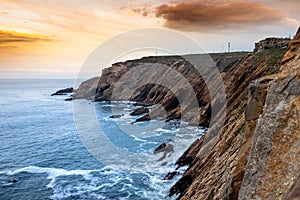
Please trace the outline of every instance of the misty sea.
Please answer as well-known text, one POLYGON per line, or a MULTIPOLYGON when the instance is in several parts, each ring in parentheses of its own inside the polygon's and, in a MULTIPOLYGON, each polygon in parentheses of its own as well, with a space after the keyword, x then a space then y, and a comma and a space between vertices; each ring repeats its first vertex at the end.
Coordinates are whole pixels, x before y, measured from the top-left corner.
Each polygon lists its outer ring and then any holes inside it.
MULTIPOLYGON (((183 126, 179 128, 179 121, 170 121, 159 128, 159 120, 151 122, 139 122, 144 131, 137 136, 122 132, 118 127, 117 123, 124 124, 135 132, 133 122, 137 117, 128 114, 138 107, 128 102, 92 102, 85 100, 77 100, 82 106, 93 105, 100 126, 111 142, 119 148, 129 152, 148 154, 151 159, 145 159, 140 162, 138 167, 114 165, 114 159, 120 159, 108 154, 103 155, 110 160, 109 164, 96 159, 86 148, 77 131, 73 113, 73 101, 63 101, 69 96, 50 96, 57 90, 73 86, 74 80, 17 80, 2 79, 0 83, 0 200, 53 199, 124 199, 137 200, 158 199, 173 199, 177 197, 168 197, 168 192, 171 186, 180 178, 180 174, 172 180, 163 180, 169 171, 173 171, 176 167, 174 163, 184 151, 183 149, 177 151, 174 143, 175 151, 161 161, 162 154, 153 154, 154 149, 163 143, 173 143, 176 135, 182 134, 182 137, 176 137, 177 143, 187 147, 197 138, 204 134, 205 129, 197 127, 183 126), (111 107, 117 108, 120 118, 109 118, 112 114, 111 107)), ((124 158, 130 163, 130 158, 124 158)), ((119 160, 115 160, 117 164, 119 160)))

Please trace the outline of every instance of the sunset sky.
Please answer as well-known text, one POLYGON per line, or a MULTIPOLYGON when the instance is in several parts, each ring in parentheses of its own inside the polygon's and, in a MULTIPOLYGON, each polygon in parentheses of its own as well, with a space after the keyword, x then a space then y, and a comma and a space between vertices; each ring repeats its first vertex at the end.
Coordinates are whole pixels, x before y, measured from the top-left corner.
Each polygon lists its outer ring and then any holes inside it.
MULTIPOLYGON (((143 0, 137 1, 111 0, 66 0, 62 1, 54 0, 42 1, 0 0, 0 46, 1 50, 0 71, 0 78, 74 78, 85 60, 92 51, 103 42, 120 33, 140 28, 155 27, 161 27, 179 31, 193 38, 209 52, 221 52, 230 40, 233 51, 243 50, 248 52, 254 48, 254 43, 266 37, 274 36, 281 37, 293 36, 300 25, 299 0, 213 0, 171 0, 167 1, 161 0, 143 0)), ((99 62, 99 71, 104 67, 99 62)))

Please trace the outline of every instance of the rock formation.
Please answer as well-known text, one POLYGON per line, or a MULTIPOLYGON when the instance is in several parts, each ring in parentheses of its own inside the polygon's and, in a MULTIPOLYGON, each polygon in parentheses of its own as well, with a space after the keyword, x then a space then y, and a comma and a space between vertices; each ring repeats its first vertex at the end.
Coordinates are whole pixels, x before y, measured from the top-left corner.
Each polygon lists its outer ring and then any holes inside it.
POLYGON ((287 48, 290 42, 290 39, 288 38, 276 38, 272 37, 274 38, 267 38, 258 42, 259 43, 255 43, 255 47, 254 52, 257 52, 269 49, 276 48, 287 48))
POLYGON ((72 98, 75 99, 83 99, 94 100, 94 96, 97 89, 98 84, 100 77, 95 77, 81 83, 79 88, 75 90, 74 89, 74 94, 72 98))
MULTIPOLYGON (((235 79, 243 74, 252 82, 241 80, 239 84, 231 82, 245 91, 236 93, 228 87, 227 92, 229 100, 227 120, 218 140, 209 153, 203 155, 201 149, 205 148, 202 144, 203 138, 195 142, 180 159, 178 164, 187 163, 189 167, 180 180, 170 189, 170 195, 179 194, 179 199, 250 199, 296 199, 299 187, 300 147, 299 137, 300 133, 300 31, 289 45, 288 51, 283 58, 279 72, 271 75, 262 63, 256 63, 251 73, 245 73, 249 67, 245 68, 246 62, 236 69, 243 70, 234 74, 229 72, 230 79, 235 79), (244 97, 248 91, 248 99, 244 97), (249 90, 245 90, 249 84, 249 90), (230 100, 234 96, 234 101, 230 100)), ((225 84, 229 86, 227 80, 225 84)), ((258 52, 253 55, 264 52, 258 52)), ((263 63, 269 62, 265 60, 263 63)))
POLYGON ((149 112, 149 109, 145 107, 141 107, 139 108, 129 114, 132 116, 135 116, 147 113, 149 112))
POLYGON ((51 96, 60 95, 67 95, 68 93, 72 93, 74 91, 73 88, 74 87, 69 87, 71 88, 67 88, 59 90, 52 94, 51 95, 51 96))
POLYGON ((247 164, 245 169, 245 173, 239 197, 241 199, 282 199, 286 193, 293 184, 300 174, 300 142, 299 138, 300 134, 300 28, 298 33, 289 46, 289 50, 284 57, 282 61, 282 65, 279 72, 269 84, 262 114, 259 116, 253 140, 253 144, 249 155, 247 164))
MULTIPOLYGON (((178 72, 188 81, 195 91, 200 109, 194 112, 201 113, 200 119, 191 116, 190 122, 196 125, 208 126, 209 122, 210 107, 209 104, 210 101, 208 91, 205 83, 203 79, 193 67, 190 63, 180 56, 160 56, 158 57, 147 57, 140 59, 117 63, 113 64, 112 67, 103 70, 100 79, 91 79, 82 83, 73 96, 73 99, 85 98, 97 101, 125 100, 129 100, 129 99, 122 99, 119 94, 113 96, 113 92, 117 83, 126 72, 130 71, 130 76, 135 78, 134 80, 128 84, 124 84, 124 89, 120 91, 123 93, 126 91, 131 90, 130 86, 132 84, 145 81, 146 82, 150 82, 156 79, 155 73, 150 74, 145 80, 141 81, 141 72, 132 70, 133 69, 142 66, 145 68, 154 64, 160 64, 165 65, 178 72)), ((185 91, 180 82, 175 82, 171 89, 157 84, 146 84, 137 89, 133 88, 134 92, 130 98, 131 100, 139 103, 139 105, 150 105, 159 104, 163 106, 167 113, 167 121, 174 119, 179 119, 181 116, 181 109, 186 113, 195 108, 188 108, 191 97, 187 95, 183 95, 185 91), (172 91, 176 91, 181 92, 187 108, 180 107, 178 100, 172 91)), ((250 53, 244 52, 239 52, 235 53, 210 54, 213 61, 221 72, 225 72, 246 55, 250 53)), ((202 59, 204 63, 208 57, 205 55, 191 55, 189 58, 193 56, 198 59, 202 59)), ((136 121, 149 120, 149 115, 145 115, 145 116, 136 121)), ((154 111, 152 117, 159 116, 159 111, 154 111)), ((163 76, 168 77, 167 72, 163 76)), ((203 68, 207 67, 204 64, 203 68)))
MULTIPOLYGON (((300 133, 299 124, 300 115, 299 111, 300 103, 299 91, 300 69, 300 34, 298 30, 297 36, 290 42, 287 53, 287 39, 267 39, 258 43, 254 53, 237 53, 211 54, 212 59, 220 71, 226 88, 227 100, 227 113, 223 129, 214 137, 216 129, 213 127, 208 130, 207 134, 193 143, 180 158, 176 163, 178 167, 189 166, 180 180, 170 189, 170 195, 178 194, 178 199, 284 199, 296 196, 300 174, 299 145, 298 137, 300 133), (208 137, 210 142, 204 142, 208 137)), ((210 99, 207 88, 203 79, 188 62, 179 56, 162 56, 160 57, 148 57, 137 60, 116 63, 111 67, 103 70, 101 78, 94 78, 83 83, 75 92, 73 99, 85 98, 97 101, 125 100, 112 95, 116 84, 126 72, 139 66, 148 67, 157 63, 166 65, 183 75, 195 91, 199 106, 198 111, 188 105, 181 105, 171 89, 155 84, 145 84, 134 91, 129 100, 136 101, 140 105, 161 105, 166 111, 167 115, 166 120, 177 119, 181 117, 182 112, 192 111, 198 113, 198 117, 190 119, 196 125, 208 126, 211 116, 211 103, 215 99, 210 99)), ((141 117, 138 121, 148 120, 155 115, 155 107, 150 109, 148 113, 141 117)), ((170 179, 179 173, 175 171, 167 175, 165 179, 170 179)), ((141 74, 137 73, 130 74, 138 81, 141 74)), ((173 89, 180 92, 181 86, 175 84, 173 89)), ((123 93, 131 89, 124 84, 123 93)), ((201 55, 193 55, 198 59, 202 59, 201 55)), ((151 75, 148 80, 155 78, 151 75)), ((190 96, 186 96, 187 102, 190 96)))

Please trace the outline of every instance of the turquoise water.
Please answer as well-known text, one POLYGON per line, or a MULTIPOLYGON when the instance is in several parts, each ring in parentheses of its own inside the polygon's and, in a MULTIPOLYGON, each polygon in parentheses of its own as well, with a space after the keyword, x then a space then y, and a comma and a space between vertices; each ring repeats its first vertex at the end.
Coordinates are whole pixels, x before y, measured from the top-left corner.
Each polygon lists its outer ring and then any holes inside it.
POLYGON ((184 136, 178 139, 181 144, 186 147, 195 139, 204 133, 204 129, 192 127, 178 128, 178 122, 171 122, 159 128, 159 120, 153 123, 145 122, 139 124, 144 131, 140 134, 129 135, 118 127, 118 123, 132 129, 132 133, 137 132, 131 122, 137 118, 128 115, 135 107, 125 101, 111 104, 107 102, 91 102, 83 100, 78 100, 82 106, 89 104, 95 108, 97 119, 100 123, 102 128, 113 145, 125 151, 137 153, 149 154, 152 159, 140 161, 138 168, 110 164, 118 161, 113 155, 104 155, 111 161, 109 165, 104 161, 98 160, 92 156, 81 141, 76 128, 73 113, 73 103, 64 101, 67 96, 49 96, 58 89, 69 87, 73 85, 73 80, 0 80, 0 199, 116 199, 169 199, 167 195, 169 189, 179 176, 170 181, 163 180, 164 176, 177 166, 172 165, 184 150, 176 151, 176 146, 174 145, 175 152, 166 160, 164 166, 159 162, 152 162, 159 159, 162 155, 152 155, 153 150, 160 144, 164 142, 172 142, 176 134, 185 132, 184 136), (116 108, 118 113, 122 114, 121 118, 117 119, 110 118, 112 107, 116 108), (11 182, 15 179, 15 183, 11 182))

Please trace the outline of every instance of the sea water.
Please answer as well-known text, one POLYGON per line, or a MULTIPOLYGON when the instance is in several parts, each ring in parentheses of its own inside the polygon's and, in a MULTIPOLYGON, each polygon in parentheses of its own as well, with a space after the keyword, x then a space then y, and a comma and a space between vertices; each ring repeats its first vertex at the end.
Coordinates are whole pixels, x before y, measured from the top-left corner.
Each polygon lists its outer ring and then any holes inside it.
POLYGON ((127 164, 120 165, 119 158, 109 154, 104 155, 110 162, 103 161, 95 158, 89 151, 81 140, 76 128, 76 122, 74 118, 74 111, 73 102, 63 100, 69 96, 51 96, 50 94, 60 89, 72 86, 74 80, 0 80, 0 200, 13 199, 17 200, 24 199, 135 199, 172 199, 176 197, 168 197, 168 191, 180 176, 176 176, 173 180, 163 180, 167 173, 175 169, 175 162, 187 147, 206 130, 198 127, 178 126, 181 122, 172 121, 161 126, 161 120, 153 120, 153 122, 139 122, 139 130, 133 123, 138 116, 134 117, 128 114, 138 108, 127 102, 92 102, 85 100, 77 100, 81 106, 91 105, 95 110, 96 116, 101 128, 113 145, 125 152, 147 155, 152 158, 139 161, 138 167, 129 166, 131 161, 128 157, 127 164), (162 154, 154 155, 153 150, 162 143, 174 143, 175 151, 167 156, 166 161, 161 161, 162 154), (120 118, 110 118, 112 106, 120 116, 120 118), (117 124, 124 124, 132 134, 119 128, 117 124), (181 133, 185 133, 182 137, 174 137, 181 133), (178 145, 184 147, 177 149, 178 145), (177 143, 173 142, 176 138, 177 143))

